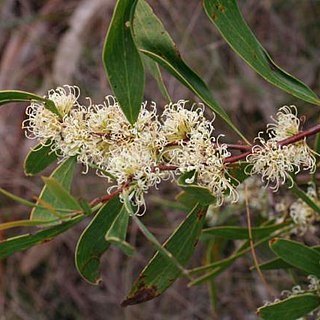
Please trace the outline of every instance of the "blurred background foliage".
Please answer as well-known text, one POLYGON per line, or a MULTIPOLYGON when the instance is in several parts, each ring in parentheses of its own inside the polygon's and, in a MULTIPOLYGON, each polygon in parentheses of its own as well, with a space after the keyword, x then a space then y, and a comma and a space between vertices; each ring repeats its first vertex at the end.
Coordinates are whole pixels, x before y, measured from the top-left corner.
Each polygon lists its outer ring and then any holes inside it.
MULTIPOLYGON (((46 320, 57 319, 212 319, 212 312, 206 286, 200 286, 187 289, 185 280, 179 280, 162 296, 145 304, 121 309, 120 304, 138 273, 152 255, 153 249, 138 232, 134 224, 130 230, 129 241, 139 249, 130 262, 119 250, 111 248, 103 260, 102 267, 103 285, 96 287, 85 283, 76 272, 73 260, 74 248, 78 237, 86 222, 48 243, 17 254, 0 263, 0 319, 46 320)), ((110 91, 101 60, 101 52, 106 31, 112 15, 115 0, 44 0, 0 0, 0 89, 17 89, 44 94, 49 89, 64 84, 79 85, 83 96, 89 96, 98 104, 110 91)), ((232 52, 205 15, 200 1, 149 1, 170 33, 187 63, 205 79, 216 98, 247 137, 252 140, 279 107, 285 104, 297 104, 300 115, 306 115, 307 126, 318 120, 318 109, 294 98, 267 83, 250 69, 236 54, 232 52)), ((309 85, 316 93, 320 93, 320 48, 319 43, 320 21, 320 0, 266 0, 262 1, 247 0, 238 2, 248 23, 264 46, 272 55, 276 63, 309 85)), ((23 159, 34 141, 26 140, 20 126, 24 116, 24 105, 12 104, 2 110, 0 116, 0 186, 18 195, 31 199, 40 192, 42 185, 40 177, 26 178, 23 173, 23 159)), ((268 298, 267 291, 256 274, 248 271, 252 263, 251 256, 241 259, 217 278, 217 291, 219 295, 217 319, 257 319, 254 310, 268 298)), ((163 240, 178 223, 184 215, 183 211, 170 208, 163 199, 173 200, 178 188, 167 184, 160 187, 160 192, 151 192, 145 222, 159 239, 163 240)), ((88 199, 105 192, 106 183, 92 174, 82 176, 80 167, 74 188, 75 195, 88 199)), ((28 210, 0 196, 0 222, 28 218, 28 210)), ((192 93, 163 71, 165 83, 173 100, 194 98, 192 93)), ((267 272, 268 282, 279 292, 293 284, 282 271, 267 272)), ((161 110, 165 103, 153 78, 147 77, 145 99, 156 101, 161 110)), ((225 141, 236 142, 237 137, 218 119, 215 124, 217 132, 226 134, 225 141)), ((203 248, 200 244, 191 264, 196 266, 203 258, 203 248)), ((0 239, 17 234, 15 230, 5 233, 0 231, 0 239)), ((244 223, 245 216, 240 209, 238 219, 244 223)))

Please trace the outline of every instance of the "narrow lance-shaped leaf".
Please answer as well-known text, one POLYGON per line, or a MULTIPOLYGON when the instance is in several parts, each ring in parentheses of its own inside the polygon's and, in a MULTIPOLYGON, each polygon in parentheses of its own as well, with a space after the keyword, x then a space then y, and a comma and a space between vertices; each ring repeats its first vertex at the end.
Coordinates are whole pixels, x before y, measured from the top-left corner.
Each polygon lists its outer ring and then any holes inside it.
POLYGON ((262 317, 262 319, 267 320, 274 320, 278 319, 285 320, 295 320, 306 315, 314 310, 320 306, 320 297, 316 295, 308 293, 292 296, 288 298, 262 307, 257 310, 258 315, 262 317))
MULTIPOLYGON (((55 196, 46 185, 42 190, 38 199, 37 204, 44 205, 48 204, 53 209, 51 210, 39 207, 37 207, 32 210, 30 219, 35 220, 52 220, 58 216, 54 214, 54 208, 64 209, 68 209, 68 205, 55 196)), ((49 176, 56 179, 61 185, 65 190, 70 191, 74 171, 76 163, 76 160, 73 158, 69 158, 59 165, 54 172, 49 176)), ((65 213, 65 215, 69 215, 69 213, 65 213)))
POLYGON ((135 122, 139 114, 143 97, 144 83, 144 74, 143 65, 138 51, 132 37, 131 30, 132 26, 130 22, 131 15, 135 9, 137 0, 118 0, 116 5, 104 45, 103 56, 103 61, 111 86, 124 113, 131 124, 135 122))
POLYGON ((145 0, 139 0, 136 9, 133 22, 135 40, 140 51, 148 56, 157 62, 199 97, 229 125, 243 139, 247 141, 240 131, 236 128, 224 110, 213 98, 210 91, 204 82, 182 59, 173 41, 165 29, 163 25, 153 12, 145 0))
MULTIPOLYGON (((277 258, 272 259, 260 264, 259 265, 259 269, 261 270, 265 270, 284 269, 288 269, 293 268, 293 266, 282 259, 277 257, 277 258)), ((320 247, 315 246, 311 248, 313 249, 320 253, 320 247)), ((253 269, 255 269, 255 267, 250 267, 253 269)))
MULTIPOLYGON (((289 264, 280 258, 276 258, 271 260, 270 260, 261 264, 259 264, 259 269, 262 270, 267 270, 284 269, 289 269, 293 267, 293 266, 289 264)), ((257 268, 255 266, 251 268, 253 269, 257 268)))
POLYGON ((57 156, 55 152, 53 152, 50 145, 51 145, 50 141, 49 141, 44 145, 40 144, 30 150, 24 162, 24 171, 26 175, 31 176, 41 172, 51 164, 57 159, 57 156))
POLYGON ((320 277, 320 253, 316 250, 300 243, 299 242, 282 239, 275 239, 269 243, 272 250, 276 255, 284 260, 284 261, 308 274, 311 274, 320 277))
POLYGON ((3 90, 1 91, 0 92, 0 106, 8 103, 15 102, 26 102, 34 100, 37 101, 43 102, 45 107, 52 112, 61 117, 61 116, 53 101, 31 93, 23 91, 15 90, 3 90))
MULTIPOLYGON (((169 260, 169 259, 159 252, 157 252, 150 261, 141 273, 135 282, 129 294, 122 304, 124 306, 141 303, 152 299, 158 296, 168 288, 181 274, 181 270, 169 260)), ((198 205, 197 205, 164 244, 164 246, 175 258, 182 266, 186 265, 192 254, 200 233, 203 223, 206 209, 198 205)))
MULTIPOLYGON (((238 239, 249 239, 249 232, 248 228, 243 227, 231 226, 217 226, 215 227, 207 228, 202 231, 202 237, 205 238, 209 237, 218 236, 229 239, 237 240, 238 239)), ((286 224, 278 224, 274 225, 257 227, 251 227, 251 231, 253 238, 262 238, 269 235, 273 232, 278 230, 288 225, 286 224)))
POLYGON ((93 284, 99 284, 100 266, 100 256, 110 247, 110 242, 106 241, 105 236, 121 210, 123 206, 120 201, 118 196, 108 202, 101 208, 82 234, 78 241, 75 256, 75 262, 77 269, 82 277, 87 281, 93 284))
POLYGON ((106 241, 116 246, 126 254, 130 256, 131 255, 133 255, 134 251, 134 247, 132 247, 129 243, 125 241, 127 233, 128 226, 129 220, 129 214, 126 209, 125 206, 123 206, 110 228, 107 232, 105 236, 106 241))
POLYGON ((76 217, 68 221, 48 229, 40 231, 34 234, 27 234, 20 236, 8 239, 4 241, 0 242, 0 259, 3 259, 11 255, 16 252, 25 250, 31 248, 32 246, 40 244, 50 240, 60 234, 66 231, 84 219, 81 215, 80 217, 76 217))
POLYGON ((320 101, 316 94, 306 85, 277 66, 271 58, 268 52, 262 46, 250 29, 246 23, 238 7, 236 0, 204 0, 203 3, 205 11, 210 19, 218 29, 224 38, 235 52, 241 57, 259 74, 267 81, 290 94, 310 103, 320 105, 320 101))

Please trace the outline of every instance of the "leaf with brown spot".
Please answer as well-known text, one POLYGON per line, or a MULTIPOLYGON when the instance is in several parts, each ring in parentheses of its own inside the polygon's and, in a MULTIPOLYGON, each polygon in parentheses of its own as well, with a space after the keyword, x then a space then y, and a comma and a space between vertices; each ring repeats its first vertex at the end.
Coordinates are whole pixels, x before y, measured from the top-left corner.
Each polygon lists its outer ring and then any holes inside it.
MULTIPOLYGON (((122 306, 141 303, 152 299, 162 294, 181 274, 181 270, 170 260, 158 251, 143 270, 134 284, 126 299, 122 302, 122 306)), ((197 204, 181 224, 176 229, 170 237, 164 244, 165 249, 169 251, 182 266, 186 265, 194 251, 194 243, 199 237, 202 228, 206 210, 206 207, 197 204)))

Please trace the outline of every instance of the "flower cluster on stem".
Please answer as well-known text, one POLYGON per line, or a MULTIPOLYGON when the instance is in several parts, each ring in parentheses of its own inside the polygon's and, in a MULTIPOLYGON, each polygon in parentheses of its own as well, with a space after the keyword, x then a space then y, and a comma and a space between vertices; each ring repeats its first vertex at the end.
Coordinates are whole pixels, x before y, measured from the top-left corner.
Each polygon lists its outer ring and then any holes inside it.
POLYGON ((279 110, 273 124, 269 125, 267 130, 268 140, 264 139, 260 133, 256 140, 259 144, 252 146, 237 144, 230 145, 221 142, 223 135, 215 136, 213 124, 215 114, 210 121, 204 116, 204 105, 195 103, 189 110, 185 99, 180 101, 166 105, 161 116, 157 114, 156 103, 143 102, 136 123, 131 126, 114 96, 109 96, 100 104, 95 104, 88 98, 87 106, 79 103, 80 89, 72 86, 64 86, 48 92, 48 98, 54 102, 61 116, 60 117, 48 110, 43 103, 33 102, 26 109, 27 119, 22 123, 28 138, 37 139, 41 145, 49 146, 62 159, 75 156, 77 161, 83 164, 86 172, 91 167, 96 169, 98 174, 114 184, 108 189, 108 194, 119 194, 121 199, 128 198, 138 213, 144 212, 145 203, 144 196, 151 187, 157 187, 162 180, 174 179, 178 175, 192 172, 192 177, 186 180, 187 183, 196 184, 209 190, 216 199, 216 205, 221 205, 226 198, 232 202, 236 202, 239 196, 236 190, 236 180, 230 174, 228 170, 231 164, 239 160, 247 160, 250 166, 248 170, 250 174, 261 174, 264 181, 276 190, 294 173, 304 170, 315 171, 315 157, 303 138, 299 138, 295 143, 281 143, 299 134, 300 124, 295 107, 284 106, 279 110), (232 149, 240 151, 241 155, 232 155, 232 149))

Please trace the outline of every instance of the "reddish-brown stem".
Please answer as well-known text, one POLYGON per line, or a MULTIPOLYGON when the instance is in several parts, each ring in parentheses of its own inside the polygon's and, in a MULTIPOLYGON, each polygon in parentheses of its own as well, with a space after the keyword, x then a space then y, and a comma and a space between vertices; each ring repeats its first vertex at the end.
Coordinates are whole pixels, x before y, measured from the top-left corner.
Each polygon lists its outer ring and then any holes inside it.
POLYGON ((319 132, 320 132, 320 124, 319 124, 307 130, 303 131, 302 131, 294 135, 279 142, 278 144, 281 146, 289 145, 302 140, 307 137, 315 134, 319 132))
MULTIPOLYGON (((230 149, 242 151, 246 151, 251 150, 251 146, 247 145, 239 144, 223 144, 226 145, 228 149, 230 149)), ((179 145, 179 143, 175 141, 173 142, 168 143, 165 147, 175 146, 179 145)), ((183 139, 183 142, 187 142, 190 140, 186 139, 183 139)), ((215 142, 214 145, 217 145, 215 142)))
MULTIPOLYGON (((303 131, 302 131, 288 138, 282 140, 277 143, 280 147, 295 143, 304 139, 310 136, 320 132, 320 124, 319 124, 307 130, 303 131)), ((250 151, 248 151, 244 153, 239 155, 231 156, 225 159, 224 163, 227 164, 233 163, 241 160, 245 160, 247 156, 251 154, 252 150, 252 147, 250 147, 250 151)))
MULTIPOLYGON (((304 139, 305 138, 320 132, 320 124, 319 124, 309 129, 301 132, 300 132, 288 138, 282 140, 278 142, 278 146, 283 146, 295 143, 304 139)), ((239 155, 236 155, 225 158, 224 163, 229 164, 246 159, 246 157, 252 153, 252 146, 243 145, 239 144, 227 144, 228 148, 240 150, 245 152, 239 155)), ((114 197, 120 194, 129 184, 129 181, 112 193, 93 199, 90 203, 91 207, 99 203, 104 203, 110 200, 114 197)), ((170 165, 160 164, 160 165, 153 167, 151 171, 154 172, 157 168, 161 171, 175 171, 178 167, 174 165, 170 165)), ((171 143, 166 146, 172 145, 171 146, 176 145, 171 143)))
POLYGON ((125 184, 117 189, 113 192, 109 194, 99 197, 98 197, 94 199, 90 202, 90 206, 92 207, 100 203, 105 203, 112 199, 114 197, 120 194, 128 185, 128 183, 125 183, 125 184))

